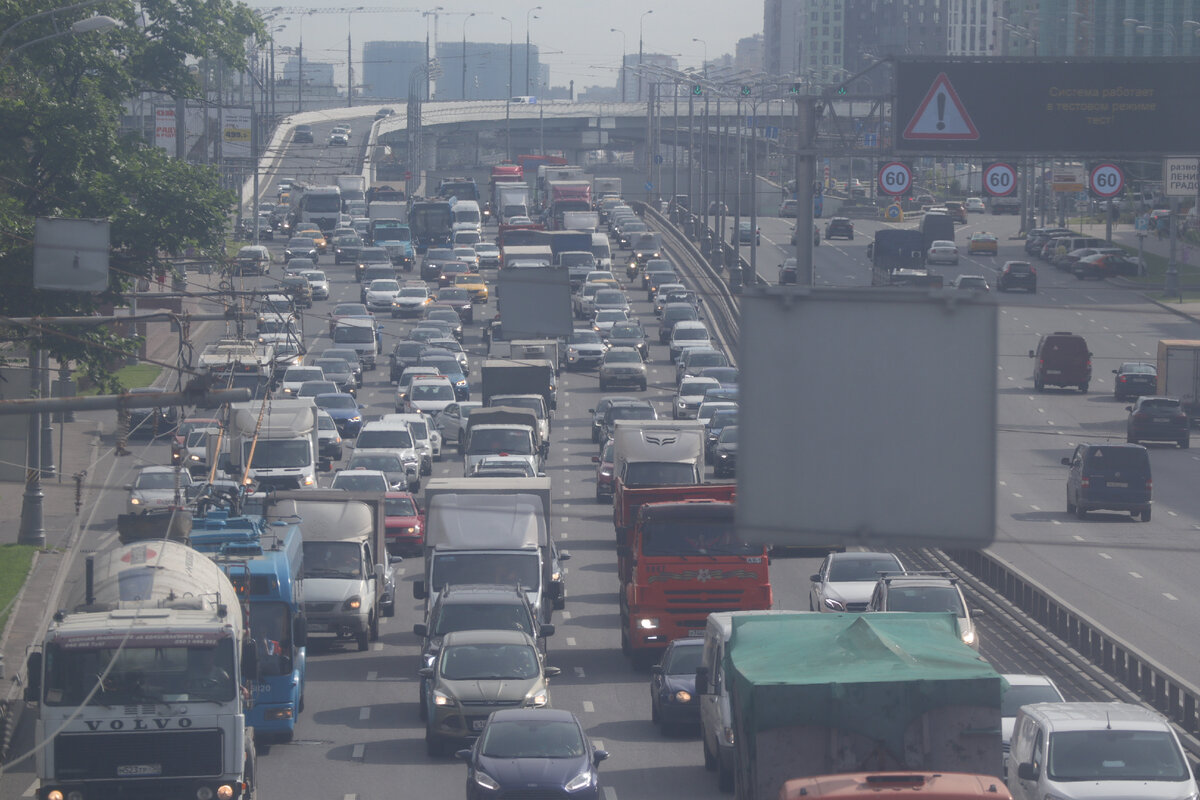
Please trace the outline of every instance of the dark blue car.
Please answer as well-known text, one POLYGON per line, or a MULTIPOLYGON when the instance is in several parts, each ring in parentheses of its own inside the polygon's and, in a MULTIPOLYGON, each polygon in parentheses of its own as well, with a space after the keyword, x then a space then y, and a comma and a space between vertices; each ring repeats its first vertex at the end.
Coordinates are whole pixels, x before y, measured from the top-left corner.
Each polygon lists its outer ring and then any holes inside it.
POLYGON ((327 412, 333 420, 340 436, 344 439, 355 439, 362 428, 362 407, 353 395, 338 392, 318 394, 314 397, 314 401, 317 406, 327 412))
POLYGON ((491 800, 517 791, 521 797, 568 797, 581 800, 599 800, 601 795, 597 767, 608 755, 607 751, 594 749, 575 716, 563 709, 500 709, 490 715, 483 730, 472 748, 458 751, 456 756, 467 763, 469 769, 466 784, 466 800, 491 800))
POLYGON ((700 721, 699 699, 695 691, 695 671, 701 662, 704 638, 684 638, 672 641, 664 652, 658 665, 652 666, 651 685, 651 719, 665 734, 678 730, 698 726, 700 721))

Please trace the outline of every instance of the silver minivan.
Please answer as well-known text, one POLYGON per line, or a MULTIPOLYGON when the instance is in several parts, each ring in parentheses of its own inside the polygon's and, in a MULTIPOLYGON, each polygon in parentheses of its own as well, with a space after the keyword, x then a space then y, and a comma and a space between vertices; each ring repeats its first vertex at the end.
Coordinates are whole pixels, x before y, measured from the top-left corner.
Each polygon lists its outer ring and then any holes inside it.
POLYGON ((1136 798, 1140 800, 1181 800, 1198 796, 1197 782, 1176 734, 1164 716, 1143 706, 1117 702, 1089 702, 1081 703, 1036 703, 1019 708, 1006 764, 1006 782, 1014 800, 1042 800, 1049 797, 1064 800, 1111 800, 1115 798, 1136 798))

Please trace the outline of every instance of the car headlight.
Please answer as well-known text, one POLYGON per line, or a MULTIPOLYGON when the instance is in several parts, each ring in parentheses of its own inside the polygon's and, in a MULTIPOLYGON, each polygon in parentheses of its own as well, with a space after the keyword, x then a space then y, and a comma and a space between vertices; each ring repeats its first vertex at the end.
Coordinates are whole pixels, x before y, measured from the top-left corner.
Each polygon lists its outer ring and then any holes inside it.
POLYGON ((682 398, 677 399, 677 406, 680 408, 686 408, 687 404, 686 400, 682 398))
POLYGON ((691 693, 685 690, 679 690, 673 695, 673 699, 677 702, 682 703, 687 703, 691 701, 692 697, 691 693))
POLYGON ((576 791, 584 788, 588 786, 592 783, 592 773, 590 769, 585 769, 565 784, 564 790, 568 792, 576 791))
POLYGON ((493 779, 485 773, 477 770, 474 778, 476 783, 481 787, 490 790, 496 791, 500 789, 500 785, 493 779))
POLYGON ((353 596, 344 601, 342 608, 343 611, 358 611, 361 607, 361 598, 358 596, 353 596))
POLYGON ((724 727, 722 733, 722 739, 727 746, 733 746, 735 742, 735 738, 734 729, 731 727, 724 727))
POLYGON ((434 705, 440 707, 449 707, 456 704, 455 698, 439 690, 435 690, 433 694, 434 696, 434 705))
POLYGON ((973 645, 976 640, 976 634, 973 627, 966 630, 962 633, 962 637, 963 642, 969 645, 973 645))
POLYGON ((642 617, 637 620, 637 626, 639 629, 648 630, 659 628, 659 622, 658 618, 648 617, 642 617))
POLYGON ((826 597, 823 602, 825 606, 831 610, 841 612, 846 610, 844 604, 835 599, 826 597))
POLYGON ((131 505, 139 505, 141 504, 141 500, 139 498, 135 497, 131 497, 129 501, 131 505))
POLYGON ((536 693, 528 697, 526 703, 527 707, 535 707, 539 708, 544 707, 548 704, 549 699, 548 690, 544 688, 536 693))
POLYGON ((466 378, 455 381, 455 387, 463 387, 467 386, 467 381, 466 378))
POLYGON ((361 422, 362 418, 361 419, 361 415, 356 415, 354 416, 349 418, 348 421, 351 422, 361 422))
POLYGON ((201 458, 198 454, 193 454, 189 456, 189 460, 190 460, 194 462, 198 462, 202 459, 201 458))

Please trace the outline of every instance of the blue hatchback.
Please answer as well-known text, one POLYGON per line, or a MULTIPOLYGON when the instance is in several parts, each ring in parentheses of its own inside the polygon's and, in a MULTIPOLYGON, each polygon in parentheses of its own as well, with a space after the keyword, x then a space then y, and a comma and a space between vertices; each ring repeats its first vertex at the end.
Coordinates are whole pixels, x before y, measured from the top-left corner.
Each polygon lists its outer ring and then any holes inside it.
POLYGON ((355 439, 362 428, 362 407, 358 402, 355 397, 347 393, 324 393, 315 396, 314 400, 317 406, 327 412, 333 420, 340 436, 344 439, 355 439))
POLYGON ((458 751, 456 756, 467 763, 469 768, 466 785, 466 800, 490 800, 517 792, 522 797, 568 797, 581 800, 599 800, 601 794, 597 769, 600 762, 608 758, 607 751, 595 749, 574 715, 562 709, 500 709, 489 716, 484 728, 472 748, 458 751))

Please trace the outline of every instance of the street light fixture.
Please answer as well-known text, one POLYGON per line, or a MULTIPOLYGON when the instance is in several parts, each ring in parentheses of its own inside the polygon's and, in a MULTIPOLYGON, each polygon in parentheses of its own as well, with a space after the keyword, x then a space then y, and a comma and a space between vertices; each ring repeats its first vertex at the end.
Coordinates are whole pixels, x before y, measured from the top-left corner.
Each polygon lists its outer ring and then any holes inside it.
POLYGON ((352 22, 352 14, 356 12, 363 11, 365 8, 360 6, 352 9, 347 9, 347 107, 352 107, 353 92, 354 88, 352 58, 351 28, 352 22))
POLYGON ((622 55, 619 74, 620 80, 620 90, 622 103, 627 101, 626 92, 626 66, 625 62, 626 58, 626 36, 624 30, 615 28, 610 28, 610 32, 615 32, 621 34, 622 40, 622 55))
POLYGON ((707 42, 703 38, 693 37, 691 42, 697 42, 702 44, 703 48, 703 59, 701 68, 704 75, 706 78, 708 75, 707 42))
POLYGON ((531 20, 536 17, 532 12, 542 10, 542 6, 538 5, 527 10, 527 23, 525 76, 525 95, 528 96, 530 92, 530 72, 531 50, 531 20))
MULTIPOLYGON (((644 34, 644 20, 646 16, 653 13, 653 8, 643 12, 639 19, 639 56, 638 63, 639 69, 642 67, 644 50, 643 42, 644 34)), ((642 91, 643 77, 639 72, 638 83, 638 93, 637 99, 640 103, 642 99, 642 91)))
POLYGON ((513 24, 512 20, 502 15, 500 19, 508 23, 509 28, 508 65, 508 79, 506 93, 506 99, 511 99, 512 93, 513 69, 513 24))
MULTIPOLYGON (((52 40, 80 34, 99 32, 120 26, 121 22, 111 17, 103 15, 97 15, 74 22, 66 29, 25 42, 9 50, 0 61, 0 68, 6 66, 13 55, 32 46, 52 40)), ((15 24, 0 35, 1 42, 12 29, 34 17, 30 17, 15 24)))

